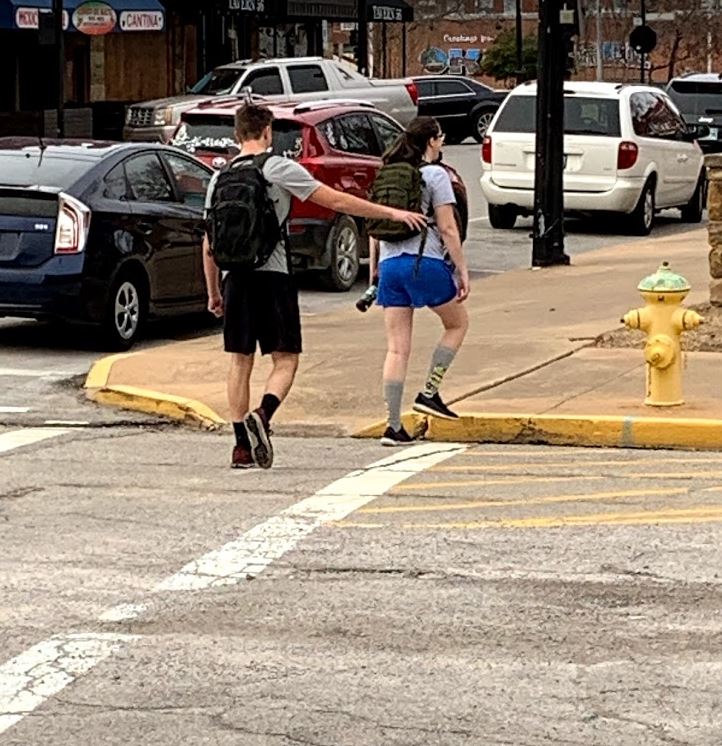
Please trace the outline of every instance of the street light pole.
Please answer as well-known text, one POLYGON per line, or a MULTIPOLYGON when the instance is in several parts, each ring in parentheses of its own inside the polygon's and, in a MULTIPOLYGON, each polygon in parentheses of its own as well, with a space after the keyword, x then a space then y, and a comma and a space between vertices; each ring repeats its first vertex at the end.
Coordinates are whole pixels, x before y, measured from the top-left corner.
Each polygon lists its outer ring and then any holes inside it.
POLYGON ((58 138, 64 138, 65 134, 65 114, 64 110, 65 88, 65 54, 63 24, 63 0, 52 0, 55 26, 55 33, 57 60, 57 115, 56 130, 58 138))
POLYGON ((536 156, 532 266, 539 267, 561 264, 569 264, 570 258, 564 251, 563 207, 564 131, 564 81, 567 44, 563 34, 561 22, 562 0, 539 0, 539 26, 538 79, 536 109, 536 156))
POLYGON ((368 33, 367 4, 367 0, 357 0, 357 71, 363 75, 368 75, 368 48, 369 44, 368 33))

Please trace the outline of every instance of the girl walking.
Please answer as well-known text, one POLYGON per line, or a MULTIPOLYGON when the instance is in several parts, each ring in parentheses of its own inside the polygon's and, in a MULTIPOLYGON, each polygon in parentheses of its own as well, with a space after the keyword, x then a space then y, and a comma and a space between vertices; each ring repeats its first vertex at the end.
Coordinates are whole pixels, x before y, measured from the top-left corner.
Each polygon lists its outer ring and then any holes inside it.
POLYGON ((411 122, 406 130, 384 156, 384 164, 407 163, 421 169, 422 187, 422 214, 429 216, 428 230, 417 236, 397 242, 371 240, 370 278, 378 277, 378 304, 383 307, 387 345, 383 376, 384 395, 389 423, 380 443, 387 446, 405 445, 414 441, 401 425, 401 405, 411 346, 414 312, 416 308, 428 307, 439 317, 444 332, 433 353, 427 378, 413 405, 415 411, 446 419, 457 419, 457 415, 446 406, 439 395, 439 387, 463 341, 468 328, 468 316, 463 303, 469 293, 469 277, 454 212, 455 198, 450 178, 445 168, 436 164, 440 159, 445 137, 437 121, 430 117, 419 117, 411 122))

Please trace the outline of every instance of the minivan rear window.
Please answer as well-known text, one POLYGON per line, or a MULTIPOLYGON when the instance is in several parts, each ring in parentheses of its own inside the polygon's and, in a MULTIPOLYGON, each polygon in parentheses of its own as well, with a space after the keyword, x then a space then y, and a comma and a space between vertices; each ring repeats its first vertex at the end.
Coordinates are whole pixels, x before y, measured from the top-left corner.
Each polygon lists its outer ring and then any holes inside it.
MULTIPOLYGON (((564 126, 566 134, 575 134, 620 137, 621 133, 619 111, 619 101, 615 99, 574 96, 565 96, 564 126)), ((505 104, 493 129, 494 132, 524 133, 534 133, 536 129, 536 96, 510 96, 505 104)))

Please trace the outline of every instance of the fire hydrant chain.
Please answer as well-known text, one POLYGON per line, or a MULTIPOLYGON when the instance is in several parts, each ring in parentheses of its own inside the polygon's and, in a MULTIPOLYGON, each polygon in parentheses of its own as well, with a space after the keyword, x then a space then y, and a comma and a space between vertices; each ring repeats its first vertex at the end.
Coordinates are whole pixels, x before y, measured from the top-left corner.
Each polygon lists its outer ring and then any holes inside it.
POLYGON ((683 308, 681 304, 691 289, 687 280, 670 269, 668 262, 663 262, 657 272, 641 281, 638 288, 646 303, 645 307, 630 311, 621 320, 629 329, 640 329, 648 335, 644 349, 647 388, 645 404, 660 407, 684 404, 682 392, 682 370, 687 368, 687 354, 682 345, 682 332, 696 328, 703 322, 703 318, 693 310, 683 308))

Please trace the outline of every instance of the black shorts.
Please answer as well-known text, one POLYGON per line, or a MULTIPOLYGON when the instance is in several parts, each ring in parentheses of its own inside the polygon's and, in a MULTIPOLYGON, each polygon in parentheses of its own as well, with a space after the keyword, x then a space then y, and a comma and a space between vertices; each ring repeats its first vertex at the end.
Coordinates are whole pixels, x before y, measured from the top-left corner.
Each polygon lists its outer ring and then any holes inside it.
POLYGON ((250 355, 255 353, 258 345, 263 355, 275 352, 302 353, 302 344, 298 294, 294 280, 289 275, 277 272, 255 271, 246 273, 230 274, 224 280, 224 346, 226 352, 250 355))

